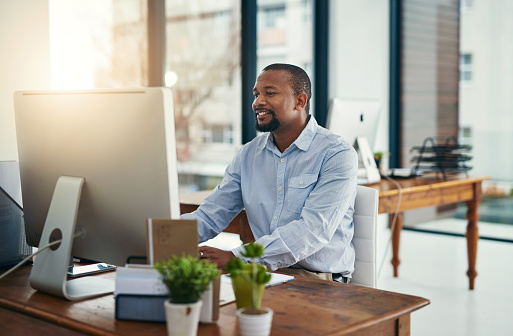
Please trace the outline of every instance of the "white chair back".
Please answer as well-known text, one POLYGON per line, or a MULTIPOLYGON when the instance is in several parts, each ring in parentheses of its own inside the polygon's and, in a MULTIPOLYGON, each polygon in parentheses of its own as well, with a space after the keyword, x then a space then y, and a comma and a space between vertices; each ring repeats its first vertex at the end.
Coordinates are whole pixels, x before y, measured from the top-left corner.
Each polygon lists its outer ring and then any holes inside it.
POLYGON ((379 194, 376 189, 357 185, 357 194, 355 202, 355 210, 353 218, 354 226, 354 236, 352 241, 355 249, 355 269, 350 283, 375 288, 377 287, 377 265, 376 246, 377 242, 376 237, 379 194))

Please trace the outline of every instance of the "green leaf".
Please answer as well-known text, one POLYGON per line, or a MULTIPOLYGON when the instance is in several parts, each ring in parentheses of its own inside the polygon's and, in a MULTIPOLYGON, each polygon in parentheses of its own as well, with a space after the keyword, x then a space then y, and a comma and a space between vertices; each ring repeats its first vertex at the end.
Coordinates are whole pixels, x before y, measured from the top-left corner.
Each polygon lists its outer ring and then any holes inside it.
POLYGON ((245 245, 244 246, 244 251, 241 255, 252 260, 252 264, 246 264, 239 258, 233 258, 229 260, 225 267, 226 270, 232 278, 232 283, 236 297, 237 305, 238 308, 243 303, 256 309, 260 307, 260 303, 262 296, 265 284, 270 281, 271 275, 265 266, 256 263, 256 259, 262 257, 264 254, 264 248, 261 244, 255 243, 250 243, 245 245))
POLYGON ((230 273, 234 273, 238 274, 243 269, 245 264, 244 263, 241 259, 237 258, 231 258, 225 266, 225 270, 230 273))
POLYGON ((220 273, 215 264, 211 264, 206 260, 201 260, 195 257, 183 255, 182 257, 175 256, 167 261, 157 263, 153 266, 159 273, 163 282, 168 290, 168 295, 172 303, 194 303, 201 299, 204 293, 208 288, 211 282, 218 277, 220 273))
POLYGON ((258 258, 264 255, 264 247, 260 244, 252 242, 245 245, 244 244, 244 248, 245 252, 241 252, 242 256, 249 258, 258 258))

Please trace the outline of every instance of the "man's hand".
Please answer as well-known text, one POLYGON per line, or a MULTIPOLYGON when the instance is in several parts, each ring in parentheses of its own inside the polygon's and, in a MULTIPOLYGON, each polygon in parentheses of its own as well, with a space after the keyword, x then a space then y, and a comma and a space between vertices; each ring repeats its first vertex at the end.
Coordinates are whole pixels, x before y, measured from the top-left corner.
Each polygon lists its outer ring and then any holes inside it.
POLYGON ((218 269, 224 269, 225 265, 230 259, 234 257, 234 255, 231 251, 227 251, 208 246, 201 246, 199 248, 201 259, 208 259, 212 263, 217 264, 218 269))

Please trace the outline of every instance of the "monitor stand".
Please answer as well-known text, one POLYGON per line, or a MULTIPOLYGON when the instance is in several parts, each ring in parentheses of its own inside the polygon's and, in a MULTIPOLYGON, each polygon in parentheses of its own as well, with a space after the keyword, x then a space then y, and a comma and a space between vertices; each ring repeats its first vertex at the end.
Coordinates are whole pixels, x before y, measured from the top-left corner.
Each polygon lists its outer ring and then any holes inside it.
POLYGON ((364 137, 357 137, 355 141, 354 147, 358 154, 359 158, 359 166, 361 162, 362 168, 359 167, 358 184, 367 184, 379 182, 381 178, 380 172, 376 164, 372 151, 366 138, 364 137), (360 175, 360 169, 363 172, 360 175))
POLYGON ((51 202, 39 245, 41 247, 57 240, 62 239, 61 243, 46 249, 37 256, 30 275, 30 285, 34 289, 70 300, 78 300, 113 293, 115 286, 115 281, 96 277, 86 277, 67 281, 67 275, 72 246, 75 235, 75 227, 82 189, 85 178, 61 176, 57 182, 51 202))

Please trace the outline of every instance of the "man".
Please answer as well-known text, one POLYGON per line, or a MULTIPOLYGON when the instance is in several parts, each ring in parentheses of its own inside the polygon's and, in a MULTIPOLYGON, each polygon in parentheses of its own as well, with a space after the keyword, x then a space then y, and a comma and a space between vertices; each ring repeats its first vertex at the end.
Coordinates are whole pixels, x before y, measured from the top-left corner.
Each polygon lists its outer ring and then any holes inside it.
MULTIPOLYGON (((356 195, 357 155, 352 146, 340 137, 321 127, 309 113, 311 93, 311 83, 306 72, 299 67, 287 64, 272 64, 263 69, 256 81, 253 91, 255 97, 252 107, 255 114, 257 131, 265 132, 241 148, 226 170, 223 180, 212 192, 194 213, 182 215, 183 219, 197 219, 200 243, 220 233, 241 210, 245 209, 252 232, 257 242, 265 247, 265 255, 257 261, 272 270, 346 282, 350 279, 354 268, 355 255, 352 240, 354 230, 352 220, 356 195)), ((205 246, 200 248, 202 256, 217 264, 221 269, 232 256, 241 257, 242 246, 229 252, 205 246)))

